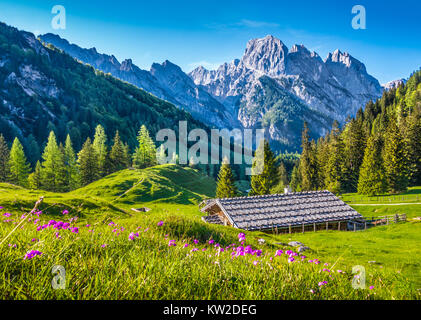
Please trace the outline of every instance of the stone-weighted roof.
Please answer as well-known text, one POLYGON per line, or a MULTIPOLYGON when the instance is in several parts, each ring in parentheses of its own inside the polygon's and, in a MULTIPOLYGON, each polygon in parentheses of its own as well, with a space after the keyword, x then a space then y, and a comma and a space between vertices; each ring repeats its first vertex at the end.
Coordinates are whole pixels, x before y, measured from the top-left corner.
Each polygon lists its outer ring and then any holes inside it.
POLYGON ((221 199, 216 199, 208 203, 201 211, 206 213, 212 206, 218 205, 235 227, 248 230, 267 229, 300 225, 305 224, 320 223, 332 221, 345 221, 363 217, 361 215, 329 191, 314 191, 310 192, 306 192, 248 197, 244 197, 221 199))

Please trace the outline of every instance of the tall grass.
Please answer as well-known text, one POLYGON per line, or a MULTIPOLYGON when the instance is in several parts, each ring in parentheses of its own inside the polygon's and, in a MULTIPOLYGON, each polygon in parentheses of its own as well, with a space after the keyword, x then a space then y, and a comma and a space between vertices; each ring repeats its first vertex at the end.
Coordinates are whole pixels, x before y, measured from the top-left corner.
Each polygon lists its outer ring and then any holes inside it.
MULTIPOLYGON (((275 256, 276 248, 267 244, 259 246, 251 234, 247 234, 246 243, 263 252, 261 256, 247 254, 243 256, 233 257, 231 248, 219 253, 218 242, 224 249, 231 244, 240 246, 236 230, 202 224, 193 219, 183 219, 173 214, 151 215, 113 221, 116 225, 109 225, 110 219, 96 219, 90 222, 79 220, 71 225, 80 227, 78 234, 68 230, 56 230, 52 226, 37 232, 37 226, 47 223, 50 218, 41 216, 41 221, 34 223, 35 216, 31 216, 10 234, 23 217, 15 213, 10 217, 1 216, 0 237, 10 236, 0 247, 0 299, 274 299, 420 299, 419 292, 401 275, 394 272, 371 270, 367 272, 366 289, 356 289, 352 287, 353 276, 350 266, 339 273, 334 260, 317 263, 308 262, 317 256, 302 258, 298 254, 293 262, 289 264, 287 255, 275 256), (54 277, 51 270, 54 265, 64 266, 66 273, 66 289, 54 290, 51 283, 54 277), (23 259, 29 250, 37 250, 43 253, 30 259, 23 259), (133 240, 128 240, 131 232, 140 234, 133 240), (176 246, 169 246, 169 240, 175 240, 176 246), (164 221, 163 226, 157 226, 160 220, 164 221), (318 285, 323 281, 328 281, 325 285, 318 285), (215 243, 209 244, 209 239, 213 239, 215 243), (196 238, 200 243, 194 244, 196 238), (192 252, 193 247, 199 249, 192 252)), ((66 222, 67 217, 61 217, 66 222)))

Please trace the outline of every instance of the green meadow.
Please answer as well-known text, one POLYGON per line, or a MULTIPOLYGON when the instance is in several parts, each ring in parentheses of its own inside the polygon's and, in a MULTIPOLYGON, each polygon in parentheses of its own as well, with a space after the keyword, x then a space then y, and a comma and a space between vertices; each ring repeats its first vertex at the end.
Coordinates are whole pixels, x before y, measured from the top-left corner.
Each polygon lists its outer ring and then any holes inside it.
MULTIPOLYGON (((246 242, 241 246, 238 235, 241 231, 233 228, 202 223, 198 205, 205 198, 213 198, 215 190, 215 181, 193 169, 170 165, 164 165, 141 170, 124 170, 113 174, 83 188, 64 194, 29 190, 7 184, 0 184, 0 253, 0 299, 236 299, 421 299, 421 264, 421 222, 412 218, 421 216, 420 207, 411 198, 406 205, 386 206, 379 198, 378 206, 371 206, 375 201, 352 202, 353 207, 366 217, 406 213, 409 221, 355 232, 322 231, 288 235, 273 235, 260 232, 245 232, 246 242), (365 269, 365 288, 356 289, 352 286, 357 280, 352 270, 357 264, 365 269), (312 249, 302 254, 288 256, 285 251, 297 249, 286 245, 291 241, 300 241, 312 249), (63 266, 65 270, 65 289, 54 289, 52 285, 61 275, 52 273, 53 266, 63 266), (58 229, 51 225, 42 229, 51 220, 69 222, 69 228, 58 229), (44 199, 38 210, 43 214, 27 214, 42 195, 44 199), (236 254, 248 245, 252 247, 252 254, 236 254), (131 209, 146 208, 152 209, 147 212, 136 212, 131 209), (32 251, 41 253, 28 259, 27 254, 32 251)), ((404 195, 417 198, 421 188, 414 188, 404 195)), ((350 201, 356 195, 343 195, 344 201, 350 201)))

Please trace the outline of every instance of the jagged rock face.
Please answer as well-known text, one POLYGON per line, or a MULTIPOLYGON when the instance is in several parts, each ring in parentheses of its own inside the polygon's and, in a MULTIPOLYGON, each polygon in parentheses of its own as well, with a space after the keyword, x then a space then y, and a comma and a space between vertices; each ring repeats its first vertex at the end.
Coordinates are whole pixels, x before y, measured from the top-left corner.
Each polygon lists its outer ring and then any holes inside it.
POLYGON ((244 102, 252 98, 256 81, 263 75, 275 79, 277 84, 284 88, 299 98, 313 110, 318 111, 333 119, 344 122, 348 116, 354 116, 359 108, 364 107, 369 100, 374 100, 381 96, 383 90, 377 80, 368 74, 364 65, 347 53, 343 53, 338 50, 328 56, 324 62, 316 53, 308 51, 303 45, 294 45, 289 52, 281 41, 271 36, 260 39, 251 40, 248 44, 244 55, 241 60, 235 60, 231 63, 222 65, 215 71, 209 71, 200 66, 189 74, 196 84, 204 87, 212 94, 218 97, 226 105, 240 100, 244 102))
POLYGON ((272 36, 268 36, 262 39, 253 39, 248 42, 242 61, 245 67, 263 73, 261 74, 275 77, 285 74, 285 60, 288 53, 288 48, 278 39, 277 39, 272 36))

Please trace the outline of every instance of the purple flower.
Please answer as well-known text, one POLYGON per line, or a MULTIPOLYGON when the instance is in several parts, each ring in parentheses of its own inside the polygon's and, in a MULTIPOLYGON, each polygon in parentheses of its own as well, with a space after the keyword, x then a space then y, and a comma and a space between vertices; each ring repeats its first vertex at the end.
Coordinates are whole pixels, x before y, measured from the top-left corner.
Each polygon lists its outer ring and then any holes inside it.
POLYGON ((111 221, 108 225, 111 226, 115 225, 115 223, 111 221))
POLYGON ((200 242, 196 239, 195 239, 192 241, 196 244, 198 244, 200 242))
POLYGON ((40 241, 36 238, 34 238, 30 241, 33 242, 40 241))
POLYGON ((103 248, 107 246, 107 244, 102 244, 101 247, 103 248))
POLYGON ((275 256, 281 256, 283 253, 283 251, 281 250, 277 250, 275 254, 275 256))
POLYGON ((175 240, 170 240, 168 246, 176 246, 176 244, 175 240))
POLYGON ((212 244, 214 243, 214 240, 208 240, 210 241, 207 243, 212 244))
POLYGON ((259 261, 253 261, 253 265, 256 265, 254 266, 258 265, 259 261))
POLYGON ((3 214, 3 216, 8 217, 12 216, 11 215, 11 214, 6 212, 6 213, 3 214))
POLYGON ((77 233, 76 234, 79 232, 79 228, 77 227, 75 227, 71 229, 72 234, 73 233, 77 233))
POLYGON ((374 289, 374 286, 370 286, 369 289, 372 290, 374 289))
POLYGON ((24 258, 24 260, 29 260, 36 256, 41 255, 42 255, 42 252, 41 252, 37 250, 32 250, 28 252, 27 253, 24 258))
POLYGON ((159 221, 161 222, 157 222, 159 223, 156 225, 161 226, 165 223, 163 221, 159 221))
POLYGON ((128 240, 134 240, 135 239, 135 235, 132 231, 132 233, 130 233, 128 238, 130 239, 128 240))
POLYGON ((0 210, 1 210, 5 207, 0 206, 0 210))
POLYGON ((69 214, 69 211, 65 209, 65 210, 62 211, 62 214, 65 215, 69 214))
POLYGON ((292 257, 289 257, 288 260, 289 263, 291 263, 295 261, 296 260, 292 257))
POLYGON ((186 243, 184 246, 184 248, 190 247, 188 246, 190 245, 186 243))

